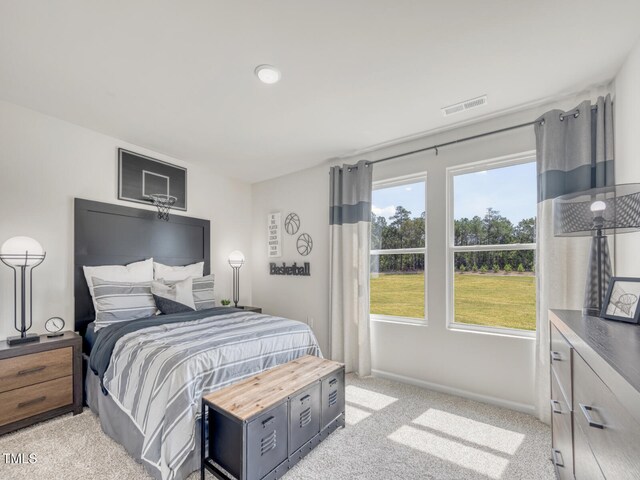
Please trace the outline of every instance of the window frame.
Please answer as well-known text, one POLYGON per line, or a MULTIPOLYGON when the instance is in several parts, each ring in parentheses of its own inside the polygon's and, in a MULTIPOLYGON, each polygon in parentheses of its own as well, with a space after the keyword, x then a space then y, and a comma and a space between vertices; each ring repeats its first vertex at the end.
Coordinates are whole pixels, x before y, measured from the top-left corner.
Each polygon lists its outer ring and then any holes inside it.
MULTIPOLYGON (((369 315, 370 321, 411 325, 420 326, 427 326, 427 313, 428 309, 427 296, 427 244, 428 240, 427 235, 427 215, 425 215, 425 244, 423 248, 378 249, 370 249, 369 259, 374 255, 413 254, 423 254, 425 266, 424 274, 424 307, 423 318, 408 317, 378 314, 372 313, 369 305, 369 315)), ((425 212, 427 212, 427 172, 423 171, 415 174, 405 175, 382 180, 374 181, 372 185, 372 190, 376 190, 423 182, 425 190, 424 203, 425 212)), ((369 286, 371 280, 369 278, 369 286)))
MULTIPOLYGON (((463 252, 530 250, 537 251, 537 243, 492 245, 470 245, 458 246, 454 245, 455 240, 454 207, 454 180, 457 175, 473 173, 529 163, 536 161, 536 151, 532 150, 511 155, 452 166, 446 169, 447 184, 446 205, 446 246, 447 250, 446 255, 447 260, 446 273, 446 326, 448 330, 524 338, 535 338, 537 330, 526 330, 504 327, 499 327, 461 323, 455 321, 455 298, 454 293, 455 266, 454 262, 456 253, 463 252)), ((536 288, 536 305, 538 292, 536 288)))

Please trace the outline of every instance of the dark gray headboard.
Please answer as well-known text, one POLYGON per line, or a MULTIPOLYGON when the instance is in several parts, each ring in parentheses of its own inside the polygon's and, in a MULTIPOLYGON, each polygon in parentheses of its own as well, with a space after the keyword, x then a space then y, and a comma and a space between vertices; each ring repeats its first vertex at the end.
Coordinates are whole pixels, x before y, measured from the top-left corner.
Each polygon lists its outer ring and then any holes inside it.
POLYGON ((158 219, 155 211, 120 206, 75 198, 74 210, 74 285, 75 307, 75 330, 84 335, 87 324, 94 320, 95 314, 83 271, 82 266, 115 265, 123 265, 153 257, 155 261, 169 265, 184 265, 204 261, 204 275, 210 274, 210 221, 172 214, 168 222, 158 219))

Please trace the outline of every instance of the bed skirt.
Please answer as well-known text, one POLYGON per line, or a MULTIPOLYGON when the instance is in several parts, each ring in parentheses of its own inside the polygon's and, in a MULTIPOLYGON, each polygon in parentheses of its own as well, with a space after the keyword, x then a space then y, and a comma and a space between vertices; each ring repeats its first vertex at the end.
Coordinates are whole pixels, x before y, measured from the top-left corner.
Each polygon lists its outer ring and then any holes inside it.
MULTIPOLYGON (((153 465, 141 459, 141 451, 143 443, 143 437, 129 416, 120 409, 110 396, 102 393, 98 376, 93 373, 90 368, 86 368, 85 381, 85 397, 88 406, 99 418, 102 429, 106 434, 122 446, 137 462, 142 464, 147 472, 156 480, 161 480, 161 475, 159 469, 153 465)), ((195 434, 196 438, 196 449, 189 454, 187 458, 179 468, 173 480, 184 480, 193 472, 200 469, 200 418, 196 422, 195 434)), ((85 355, 84 362, 88 361, 85 355)))

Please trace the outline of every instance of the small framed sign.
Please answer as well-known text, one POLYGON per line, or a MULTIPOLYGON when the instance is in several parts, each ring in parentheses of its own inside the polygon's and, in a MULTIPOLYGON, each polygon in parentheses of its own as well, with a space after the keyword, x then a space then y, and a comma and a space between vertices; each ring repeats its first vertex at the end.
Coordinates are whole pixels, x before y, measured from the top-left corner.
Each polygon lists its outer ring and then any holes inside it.
POLYGON ((640 278, 620 277, 612 277, 605 298, 601 314, 602 318, 630 323, 639 323, 640 313, 638 306, 640 299, 640 278))
POLYGON ((268 223, 267 227, 268 241, 268 257, 271 258, 281 257, 281 211, 276 213, 272 213, 268 215, 268 223))

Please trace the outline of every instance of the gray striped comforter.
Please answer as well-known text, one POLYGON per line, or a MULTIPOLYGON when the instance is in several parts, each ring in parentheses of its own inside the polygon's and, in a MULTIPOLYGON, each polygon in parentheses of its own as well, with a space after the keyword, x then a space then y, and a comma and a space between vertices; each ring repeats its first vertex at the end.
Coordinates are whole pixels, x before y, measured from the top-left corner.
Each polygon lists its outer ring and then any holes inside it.
POLYGON ((177 469, 194 449, 197 441, 196 421, 201 415, 201 399, 203 395, 275 366, 308 354, 322 356, 312 330, 303 323, 282 318, 247 312, 235 312, 191 321, 157 325, 127 334, 117 341, 103 379, 104 388, 138 428, 144 438, 142 459, 158 468, 164 480, 174 480, 177 469))

